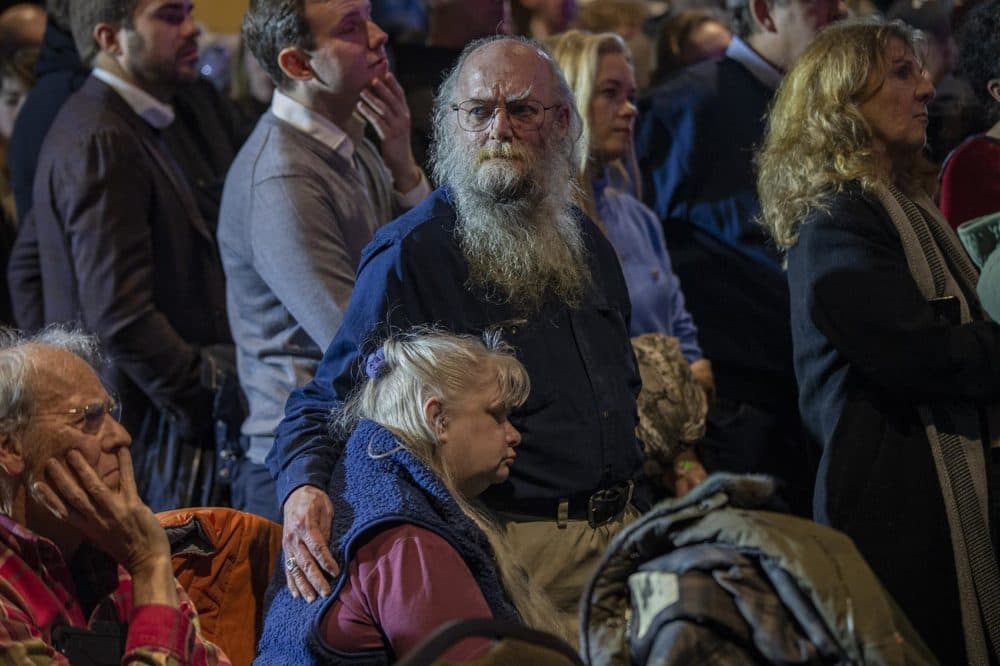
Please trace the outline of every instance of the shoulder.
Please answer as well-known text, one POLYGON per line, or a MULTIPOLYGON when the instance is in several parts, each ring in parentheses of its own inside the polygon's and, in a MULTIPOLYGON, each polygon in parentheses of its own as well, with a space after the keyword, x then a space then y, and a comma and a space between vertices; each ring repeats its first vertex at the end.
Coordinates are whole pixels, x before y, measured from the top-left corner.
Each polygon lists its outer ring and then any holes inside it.
POLYGON ((451 557, 453 555, 460 559, 458 553, 446 539, 432 530, 410 523, 399 523, 373 533, 360 544, 356 556, 359 561, 371 561, 387 558, 393 560, 406 555, 420 554, 421 558, 437 556, 451 557))
POLYGON ((120 96, 109 86, 91 76, 87 79, 82 87, 69 96, 56 116, 53 128, 75 128, 77 134, 88 131, 94 127, 115 127, 124 132, 126 128, 134 130, 142 122, 120 96))
POLYGON ((654 212, 647 206, 632 195, 628 193, 611 188, 607 188, 604 193, 607 203, 615 218, 614 222, 624 222, 644 229, 653 228, 659 228, 660 223, 654 212))
MULTIPOLYGON (((41 162, 48 160, 70 167, 74 166, 79 152, 91 153, 96 150, 100 152, 104 159, 112 159, 118 155, 127 155, 133 160, 144 139, 153 135, 144 129, 142 122, 120 98, 108 86, 90 77, 83 88, 70 96, 57 114, 40 150, 41 162), (67 159, 67 154, 74 154, 74 159, 67 159)), ((132 168, 140 168, 145 162, 139 159, 132 168)))
POLYGON ((822 208, 815 208, 806 215, 800 229, 799 240, 789 251, 789 271, 808 270, 817 265, 835 265, 850 256, 853 261, 862 246, 898 246, 898 236, 886 211, 873 195, 864 191, 857 184, 850 184, 841 191, 829 196, 822 208))
POLYGON ((685 71, 673 79, 647 92, 639 101, 640 122, 651 117, 661 118, 682 114, 687 115, 695 111, 708 101, 711 97, 712 86, 697 78, 693 78, 685 71))
POLYGON ((971 170, 976 170, 990 166, 994 169, 1000 165, 1000 141, 982 134, 968 138, 951 152, 946 159, 942 168, 943 178, 950 178, 957 172, 967 172, 971 170), (988 164, 990 160, 994 161, 993 165, 988 164))
POLYGON ((453 231, 456 219, 456 214, 446 188, 439 188, 433 192, 420 204, 377 230, 362 256, 362 266, 375 255, 387 252, 406 255, 408 261, 438 258, 450 252, 454 245, 453 231))
POLYGON ((262 115, 253 131, 238 153, 235 163, 241 164, 244 168, 253 165, 253 179, 255 183, 271 177, 314 177, 331 185, 328 181, 346 171, 351 166, 334 151, 310 136, 298 130, 268 111, 262 115))
POLYGON ((829 228, 864 228, 887 220, 887 213, 875 196, 865 191, 858 184, 850 183, 839 191, 831 194, 824 201, 822 207, 814 208, 806 215, 801 228, 801 235, 811 235, 829 228))

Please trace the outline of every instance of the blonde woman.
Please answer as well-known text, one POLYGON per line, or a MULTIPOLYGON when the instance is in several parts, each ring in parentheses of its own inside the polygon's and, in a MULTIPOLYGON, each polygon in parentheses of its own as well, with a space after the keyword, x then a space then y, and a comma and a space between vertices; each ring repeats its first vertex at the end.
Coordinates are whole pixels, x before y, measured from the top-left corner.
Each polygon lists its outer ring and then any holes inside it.
POLYGON ((997 522, 989 516, 987 487, 991 486, 989 436, 982 428, 1000 396, 1000 327, 985 319, 975 295, 976 271, 929 198, 935 175, 922 156, 927 124, 927 104, 935 94, 921 61, 913 32, 902 24, 858 19, 827 28, 810 46, 781 83, 768 123, 768 130, 759 159, 759 188, 765 226, 787 254, 795 364, 803 422, 823 453, 814 498, 815 518, 848 533, 942 663, 987 663, 989 653, 999 657, 1000 634, 986 609, 1000 600, 995 553, 989 537, 997 522))
MULTIPOLYGON (((634 337, 649 333, 660 333, 676 338, 695 378, 710 397, 715 388, 710 362, 703 357, 697 338, 697 329, 686 307, 678 278, 673 272, 660 223, 652 211, 630 194, 617 189, 609 183, 608 169, 618 162, 632 159, 633 128, 636 115, 634 100, 636 85, 629 49, 618 35, 571 30, 552 38, 548 43, 573 92, 583 128, 579 142, 579 181, 586 211, 603 229, 620 258, 632 306, 630 334, 634 337)), ((666 483, 679 496, 706 478, 706 471, 690 448, 673 460, 666 483)))
MULTIPOLYGON (((353 431, 328 487, 335 509, 330 549, 342 566, 331 595, 311 604, 290 593, 284 580, 274 581, 276 595, 268 611, 256 664, 304 664, 356 659, 385 664, 403 656, 430 632, 449 620, 480 617, 513 620, 544 630, 557 631, 551 606, 536 589, 529 594, 527 581, 498 530, 469 503, 492 484, 506 481, 521 437, 508 419, 508 412, 528 397, 530 385, 524 366, 496 342, 426 330, 420 330, 390 338, 366 360, 367 379, 337 416, 335 426, 353 431)), ((481 643, 459 645, 447 654, 452 659, 470 658, 484 648, 481 643)), ((304 576, 293 556, 285 561, 285 576, 304 576)))

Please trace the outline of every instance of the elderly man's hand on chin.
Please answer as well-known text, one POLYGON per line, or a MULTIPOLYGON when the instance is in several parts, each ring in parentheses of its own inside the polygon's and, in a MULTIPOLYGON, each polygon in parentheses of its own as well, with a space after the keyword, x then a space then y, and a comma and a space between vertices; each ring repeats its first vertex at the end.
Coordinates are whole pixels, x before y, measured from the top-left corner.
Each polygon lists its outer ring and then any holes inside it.
POLYGON ((283 506, 283 544, 286 572, 286 584, 293 597, 301 596, 309 603, 313 602, 318 594, 325 597, 332 591, 325 572, 334 576, 339 573, 339 567, 328 547, 330 539, 333 514, 333 505, 326 492, 314 486, 304 485, 290 493, 283 506))
POLYGON ((136 607, 145 604, 162 604, 176 607, 179 603, 171 563, 170 546, 165 532, 152 511, 140 499, 136 486, 131 457, 127 446, 117 449, 118 465, 118 488, 110 487, 76 449, 69 450, 63 458, 51 458, 45 465, 46 481, 38 481, 31 487, 35 498, 60 519, 70 522, 80 530, 89 542, 109 555, 129 572, 133 580, 133 602, 136 607))

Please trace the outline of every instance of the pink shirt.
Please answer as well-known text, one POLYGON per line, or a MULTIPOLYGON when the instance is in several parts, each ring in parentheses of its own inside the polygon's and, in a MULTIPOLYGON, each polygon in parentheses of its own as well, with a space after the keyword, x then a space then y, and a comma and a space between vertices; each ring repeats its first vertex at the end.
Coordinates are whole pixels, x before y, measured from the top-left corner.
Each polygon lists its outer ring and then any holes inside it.
MULTIPOLYGON (((399 524, 378 532, 359 548, 349 567, 348 580, 322 619, 321 637, 329 647, 347 652, 384 648, 383 636, 387 639, 396 657, 401 658, 442 624, 456 619, 491 618, 492 614, 470 570, 458 552, 445 540, 435 533, 411 524, 399 524)), ((465 640, 447 652, 447 657, 454 660, 467 660, 481 656, 491 643, 486 639, 465 640)))

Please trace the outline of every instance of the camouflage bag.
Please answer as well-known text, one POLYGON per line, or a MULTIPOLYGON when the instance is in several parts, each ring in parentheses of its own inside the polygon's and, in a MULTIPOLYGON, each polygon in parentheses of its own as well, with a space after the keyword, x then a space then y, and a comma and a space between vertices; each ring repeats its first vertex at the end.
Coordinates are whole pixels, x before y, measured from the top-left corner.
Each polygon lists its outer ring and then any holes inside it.
POLYGON ((637 401, 639 421, 635 434, 643 444, 647 459, 646 472, 654 482, 659 480, 678 453, 704 435, 707 409, 707 399, 703 389, 694 379, 688 361, 683 357, 678 339, 661 333, 647 333, 631 339, 642 383, 642 389, 637 401))

